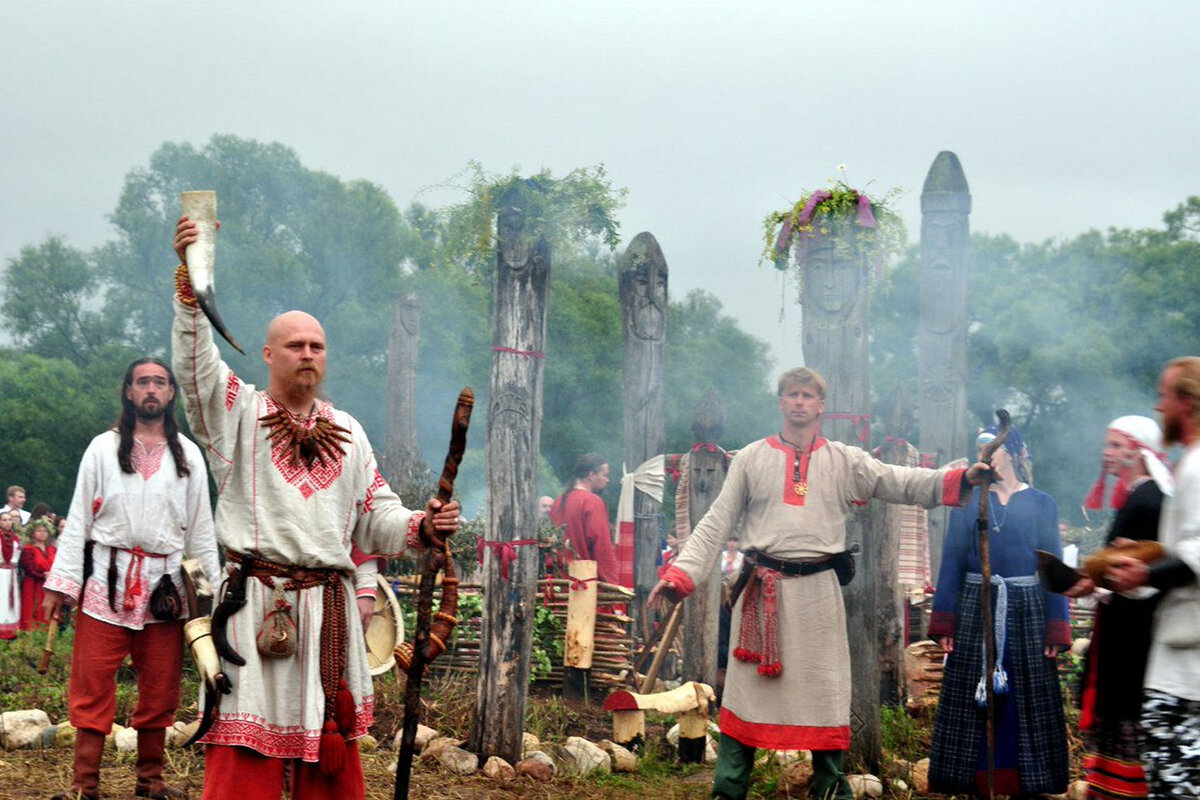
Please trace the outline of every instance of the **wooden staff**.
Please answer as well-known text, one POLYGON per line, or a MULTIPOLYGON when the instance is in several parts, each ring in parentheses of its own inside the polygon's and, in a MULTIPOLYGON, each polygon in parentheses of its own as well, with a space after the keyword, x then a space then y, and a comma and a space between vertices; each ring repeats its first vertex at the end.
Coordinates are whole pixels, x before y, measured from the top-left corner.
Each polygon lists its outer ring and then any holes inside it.
MULTIPOLYGON (((443 651, 446 640, 456 623, 457 582, 447 539, 443 538, 437 547, 427 548, 422 555, 422 571, 417 597, 417 614, 416 631, 411 645, 405 643, 396 649, 397 663, 407 674, 401 744, 397 762, 394 800, 406 800, 408 796, 416 732, 420 716, 420 691, 426 664, 443 651), (442 583, 442 603, 431 625, 433 593, 439 571, 445 572, 442 583)), ((472 388, 465 387, 460 393, 453 417, 451 438, 436 496, 443 504, 450 502, 458 469, 466 447, 466 435, 474 402, 472 388)))
MULTIPOLYGON (((996 657, 993 614, 991 604, 991 576, 989 534, 990 521, 989 500, 991 479, 985 474, 980 487, 979 513, 977 526, 978 530, 982 578, 981 593, 982 634, 985 647, 986 745, 988 796, 994 798, 995 784, 995 754, 994 675, 996 667, 996 657)), ((1007 438, 1010 427, 1010 417, 1006 409, 998 409, 996 413, 999 424, 997 435, 981 449, 980 461, 990 465, 992 456, 1007 438)))
POLYGON ((684 601, 680 600, 674 604, 667 617, 659 626, 652 637, 646 643, 637 661, 643 665, 657 642, 658 648, 654 653, 650 666, 639 688, 639 692, 644 694, 652 691, 654 683, 666 654, 672 644, 681 621, 684 601))
POLYGON ((39 674, 46 674, 53 655, 53 647, 59 628, 59 621, 51 618, 48 628, 46 641, 41 658, 40 664, 37 670, 39 674))

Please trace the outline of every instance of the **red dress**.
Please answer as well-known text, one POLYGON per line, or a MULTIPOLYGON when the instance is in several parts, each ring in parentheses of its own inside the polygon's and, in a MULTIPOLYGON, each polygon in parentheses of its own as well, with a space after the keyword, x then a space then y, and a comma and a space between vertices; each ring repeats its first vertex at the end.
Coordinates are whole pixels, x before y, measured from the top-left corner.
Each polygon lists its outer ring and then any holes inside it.
POLYGON ((56 547, 47 544, 44 551, 36 546, 31 545, 22 549, 20 557, 20 566, 23 573, 21 584, 21 609, 20 630, 24 631, 45 626, 47 622, 42 606, 44 581, 51 568, 56 552, 56 547))
POLYGON ((612 539, 607 509, 602 498, 592 492, 580 489, 573 489, 557 498, 550 512, 550 519, 554 524, 566 526, 565 539, 575 558, 595 560, 597 564, 598 579, 608 583, 619 583, 618 564, 612 539))

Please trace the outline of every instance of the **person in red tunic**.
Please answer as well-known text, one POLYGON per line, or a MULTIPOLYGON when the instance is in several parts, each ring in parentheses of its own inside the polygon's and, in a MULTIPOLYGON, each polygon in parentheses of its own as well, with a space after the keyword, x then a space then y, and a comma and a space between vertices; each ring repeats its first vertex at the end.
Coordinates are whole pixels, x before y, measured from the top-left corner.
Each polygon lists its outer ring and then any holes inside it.
POLYGON ((612 539, 608 510, 599 494, 609 483, 610 466, 602 457, 592 452, 579 457, 574 468, 571 482, 562 494, 555 500, 550 512, 550 518, 553 523, 566 526, 565 541, 573 558, 596 561, 599 581, 615 584, 619 582, 618 564, 612 539))
POLYGON ((43 589, 46 577, 52 566, 57 549, 49 541, 54 526, 48 518, 40 517, 31 522, 28 530, 29 542, 20 552, 20 567, 22 572, 21 589, 21 611, 20 630, 24 631, 45 627, 47 623, 47 618, 42 607, 43 589))

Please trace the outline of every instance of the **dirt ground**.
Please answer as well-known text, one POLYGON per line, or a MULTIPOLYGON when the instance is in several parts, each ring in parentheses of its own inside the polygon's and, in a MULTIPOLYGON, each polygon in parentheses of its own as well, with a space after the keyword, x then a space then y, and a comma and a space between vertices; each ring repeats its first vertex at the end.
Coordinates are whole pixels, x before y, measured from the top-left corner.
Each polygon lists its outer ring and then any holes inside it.
MULTIPOLYGON (((450 800, 499 800, 516 797, 543 800, 565 800, 569 798, 613 798, 617 800, 645 799, 648 785, 634 778, 600 784, 587 781, 556 780, 545 784, 523 778, 503 787, 480 775, 464 778, 448 776, 425 764, 416 763, 412 774, 410 798, 446 798, 450 800)), ((71 775, 70 752, 63 750, 9 752, 0 757, 0 796, 8 800, 46 799, 69 785, 71 775)), ((107 752, 101 770, 101 790, 104 798, 133 798, 135 780, 132 755, 107 752)), ((173 785, 186 790, 192 800, 201 797, 203 781, 203 761, 198 752, 171 751, 165 776, 173 785)), ((394 791, 394 775, 386 768, 396 760, 393 750, 363 755, 368 800, 392 800, 394 791)), ((700 800, 709 796, 712 770, 702 770, 680 778, 673 786, 664 787, 655 782, 655 792, 660 800, 700 800)))
MULTIPOLYGON (((414 764, 409 797, 460 800, 498 800, 515 797, 548 800, 585 799, 644 800, 647 794, 654 794, 657 800, 700 800, 709 796, 712 777, 711 768, 662 766, 652 775, 611 776, 595 780, 558 779, 546 784, 522 777, 505 786, 479 775, 464 778, 449 775, 418 759, 414 764)), ((68 749, 0 751, 0 800, 46 799, 70 785, 72 753, 68 749)), ((597 703, 565 703, 554 690, 538 687, 531 695, 532 727, 542 727, 547 739, 576 734, 595 740, 609 737, 611 721, 597 703)), ((373 732, 383 746, 376 752, 362 753, 368 800, 390 800, 394 795, 394 775, 389 769, 397 755, 390 745, 400 721, 400 707, 391 701, 402 693, 401 684, 378 686, 380 704, 373 732)), ((462 682, 443 686, 431 696, 426 720, 447 735, 465 737, 473 695, 462 682)), ((199 747, 188 750, 168 749, 165 778, 194 799, 201 797, 203 784, 203 759, 199 747)), ((130 798, 134 797, 134 754, 106 750, 101 771, 101 791, 104 798, 130 798)), ((652 737, 662 737, 662 726, 649 725, 647 733, 652 737)))

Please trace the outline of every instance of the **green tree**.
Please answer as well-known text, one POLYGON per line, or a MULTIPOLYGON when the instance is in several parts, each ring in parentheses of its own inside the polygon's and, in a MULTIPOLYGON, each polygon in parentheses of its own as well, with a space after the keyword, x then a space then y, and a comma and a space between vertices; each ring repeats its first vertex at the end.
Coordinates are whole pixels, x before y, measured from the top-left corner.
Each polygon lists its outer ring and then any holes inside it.
POLYGON ((317 316, 326 328, 332 355, 326 388, 337 405, 354 409, 369 429, 380 430, 385 415, 378 399, 386 386, 385 350, 391 298, 404 287, 406 244, 412 240, 403 217, 383 188, 366 181, 344 181, 326 173, 306 168, 292 150, 278 143, 266 144, 218 134, 199 150, 189 144, 165 143, 152 155, 148 166, 129 172, 113 220, 119 239, 99 251, 98 267, 111 286, 110 303, 124 310, 128 324, 125 336, 141 350, 163 354, 169 341, 173 265, 170 241, 179 212, 181 191, 207 187, 217 191, 222 226, 217 243, 217 294, 226 323, 250 356, 243 358, 218 341, 230 364, 248 382, 263 385, 266 371, 257 355, 268 321, 280 312, 297 307, 317 316))
MULTIPOLYGON (((418 444, 427 462, 436 467, 444 451, 450 410, 462 385, 476 388, 478 414, 486 415, 491 357, 491 316, 495 204, 512 188, 530 194, 528 219, 553 241, 542 445, 544 491, 555 491, 581 451, 599 450, 618 468, 622 449, 621 317, 617 292, 616 217, 625 191, 613 188, 602 167, 574 170, 558 179, 544 170, 531 177, 492 176, 469 164, 466 202, 436 211, 414 203, 401 212, 382 189, 368 181, 346 181, 305 167, 290 148, 219 134, 202 147, 167 142, 127 175, 115 213, 116 239, 89 253, 76 250, 57 237, 25 250, 9 265, 2 323, 26 352, 47 358, 64 358, 99 385, 114 384, 132 356, 168 354, 173 263, 170 245, 182 191, 205 187, 217 191, 222 225, 217 244, 217 289, 223 317, 250 355, 243 357, 219 340, 225 358, 244 380, 262 386, 266 373, 257 354, 268 319, 285 309, 302 308, 322 319, 330 345, 329 397, 360 419, 378 450, 384 449, 388 331, 394 297, 405 291, 419 294, 422 310, 417 379, 418 444)), ((696 293, 669 307, 668 392, 669 448, 689 447, 691 411, 702 394, 713 387, 726 396, 726 445, 734 448, 763 433, 762 420, 771 420, 766 346, 741 332, 712 296, 696 293)), ((80 414, 80 439, 66 458, 70 478, 87 439, 111 423, 118 397, 96 388, 100 402, 63 411, 73 394, 47 395, 50 412, 80 414)), ((459 486, 484 486, 482 457, 485 425, 476 424, 459 486)), ((53 426, 10 428, 12 441, 52 441, 53 426)), ((15 453, 6 464, 18 475, 35 474, 15 453)), ((2 386, 9 402, 22 406, 34 397, 2 386)), ((13 413, 10 419, 29 423, 34 417, 13 413)))
POLYGON ((727 449, 735 449, 777 431, 778 425, 774 387, 770 382, 770 357, 766 343, 742 331, 734 319, 722 313, 724 307, 716 297, 702 290, 692 290, 681 300, 670 304, 668 318, 667 367, 667 445, 670 452, 686 452, 695 439, 691 429, 693 411, 707 393, 713 391, 720 397, 725 419, 724 433, 718 443, 727 449))
MULTIPOLYGON (((994 420, 993 409, 1007 407, 1032 450, 1037 485, 1055 498, 1065 519, 1081 520, 1080 504, 1098 470, 1103 427, 1114 417, 1132 413, 1151 415, 1157 376, 1167 358, 1195 351, 1195 318, 1200 306, 1200 246, 1192 229, 1200 203, 1194 197, 1165 216, 1165 229, 1091 231, 1066 241, 1021 245, 1006 236, 972 235, 968 285, 968 410, 980 426, 994 420)), ((885 281, 874 286, 872 300, 872 378, 876 417, 887 418, 889 405, 902 393, 916 401, 918 254, 912 249, 885 281)), ((906 431, 889 432, 916 440, 916 424, 906 431)))
POLYGON ((82 369, 66 358, 49 358, 11 350, 0 352, 0 414, 0 461, 4 466, 5 484, 19 483, 28 490, 30 508, 37 501, 47 501, 60 515, 68 512, 80 459, 89 441, 114 423, 120 407, 120 383, 127 363, 122 353, 110 352, 92 361, 88 369, 82 369))
POLYGON ((66 358, 77 366, 85 366, 112 341, 120 339, 120 325, 105 313, 99 297, 102 283, 91 255, 70 246, 61 237, 49 237, 40 245, 23 247, 18 257, 9 261, 5 275, 6 291, 0 309, 3 328, 11 333, 15 343, 44 358, 66 358))

